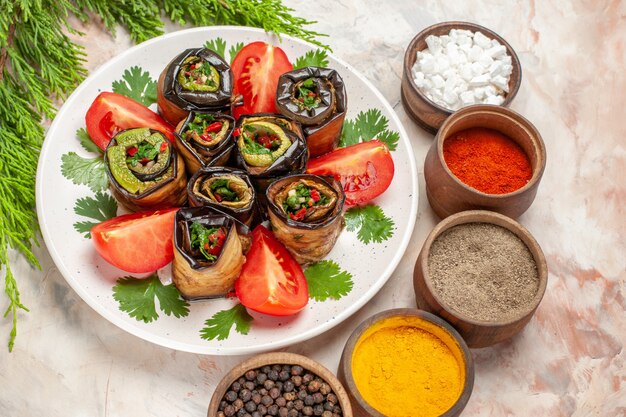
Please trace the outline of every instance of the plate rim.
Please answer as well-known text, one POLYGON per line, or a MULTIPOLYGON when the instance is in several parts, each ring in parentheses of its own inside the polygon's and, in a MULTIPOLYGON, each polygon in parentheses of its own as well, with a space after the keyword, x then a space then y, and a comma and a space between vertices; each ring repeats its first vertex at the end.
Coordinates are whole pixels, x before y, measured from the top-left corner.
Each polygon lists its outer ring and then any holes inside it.
POLYGON ((268 37, 275 37, 272 42, 279 45, 286 39, 314 50, 320 47, 306 41, 283 34, 268 33, 262 29, 242 26, 204 26, 170 32, 133 46, 110 59, 87 77, 71 94, 58 111, 46 134, 40 153, 37 169, 35 190, 36 194, 36 209, 40 231, 49 254, 64 279, 86 304, 108 321, 124 331, 142 339, 160 346, 189 353, 225 356, 241 355, 265 352, 303 342, 320 335, 342 323, 356 313, 379 292, 382 287, 387 283, 401 261, 406 251, 415 227, 419 199, 418 174, 412 146, 407 133, 397 114, 391 105, 378 89, 363 75, 348 63, 331 53, 328 55, 349 70, 372 91, 386 109, 397 126, 400 137, 407 149, 411 178, 411 205, 408 215, 409 221, 395 254, 381 274, 384 278, 378 280, 353 303, 329 320, 303 332, 279 341, 240 347, 222 347, 191 345, 155 334, 132 324, 112 313, 80 285, 66 266, 61 255, 57 250, 47 225, 44 221, 43 194, 43 160, 52 144, 52 137, 59 128, 61 117, 73 104, 77 97, 91 82, 119 61, 154 43, 198 32, 213 32, 223 30, 230 30, 255 33, 263 37, 265 42, 269 42, 268 37))

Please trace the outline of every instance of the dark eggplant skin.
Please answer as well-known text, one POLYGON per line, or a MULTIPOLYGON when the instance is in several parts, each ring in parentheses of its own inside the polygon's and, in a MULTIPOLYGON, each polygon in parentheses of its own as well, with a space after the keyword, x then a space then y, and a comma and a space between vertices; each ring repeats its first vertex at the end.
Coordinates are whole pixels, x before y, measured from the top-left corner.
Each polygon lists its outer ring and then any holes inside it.
POLYGON ((344 226, 343 209, 345 194, 339 181, 331 180, 319 176, 308 174, 297 174, 288 176, 277 180, 270 185, 266 191, 268 214, 274 236, 283 244, 301 265, 311 264, 324 258, 333 248, 344 226), (286 187, 293 183, 303 180, 310 183, 315 183, 334 191, 336 195, 334 206, 326 215, 319 219, 309 222, 297 221, 290 218, 276 201, 276 196, 286 187))
POLYGON ((252 226, 254 221, 258 216, 256 198, 256 192, 247 174, 243 171, 237 169, 226 167, 205 167, 196 172, 189 181, 187 187, 187 192, 189 205, 193 207, 204 206, 212 207, 225 213, 235 218, 248 226, 252 226), (241 179, 249 188, 251 195, 250 202, 247 206, 238 208, 233 208, 200 195, 195 191, 200 184, 210 178, 218 177, 224 175, 234 176, 241 179))
POLYGON ((245 254, 249 248, 251 243, 250 229, 245 225, 234 218, 218 210, 206 206, 202 207, 181 208, 176 214, 174 232, 174 258, 172 266, 172 276, 173 282, 184 298, 188 300, 196 300, 223 297, 231 291, 245 261, 245 254), (224 227, 228 232, 222 251, 215 262, 210 263, 200 256, 196 257, 189 249, 189 227, 195 220, 208 227, 224 227))
POLYGON ((282 74, 279 78, 276 97, 276 105, 279 112, 288 117, 301 123, 311 158, 319 156, 332 151, 338 146, 347 109, 347 96, 342 78, 334 69, 315 67, 306 67, 282 74), (295 99, 298 84, 310 78, 314 80, 320 100, 319 106, 312 109, 304 108, 298 105, 295 99))
POLYGON ((256 167, 248 165, 242 155, 238 145, 235 146, 235 165, 247 173, 251 181, 256 188, 259 197, 265 197, 265 191, 270 184, 277 179, 286 175, 305 172, 308 159, 308 151, 301 127, 299 123, 279 114, 265 113, 256 113, 258 114, 242 115, 237 124, 237 128, 241 130, 243 124, 247 121, 264 121, 277 124, 281 127, 292 143, 285 153, 274 161, 269 167, 256 167))
POLYGON ((225 166, 229 161, 233 150, 235 146, 235 142, 232 134, 236 124, 235 119, 229 115, 217 112, 209 112, 191 111, 187 117, 178 124, 174 132, 176 139, 178 151, 180 152, 185 162, 185 165, 188 175, 193 175, 200 169, 204 167, 215 166, 225 166), (198 144, 192 144, 184 138, 184 131, 191 120, 193 120, 197 114, 211 114, 217 119, 225 119, 229 121, 230 125, 226 137, 216 146, 210 149, 204 148, 198 144))
POLYGON ((157 103, 159 113, 171 124, 175 126, 186 117, 189 111, 210 111, 226 113, 230 112, 233 83, 233 75, 229 65, 224 59, 211 50, 204 48, 191 48, 184 51, 174 58, 165 68, 160 75, 157 85, 157 103), (188 91, 183 89, 177 81, 177 76, 183 61, 190 56, 198 56, 216 69, 220 77, 220 84, 218 90, 214 92, 200 91, 188 91))
MULTIPOLYGON (((117 182, 113 175, 109 166, 109 162, 106 150, 104 153, 104 162, 112 194, 118 202, 128 209, 134 212, 138 211, 153 210, 174 207, 179 207, 185 204, 187 200, 186 188, 187 180, 183 159, 173 146, 171 146, 170 163, 173 167, 173 175, 162 181, 156 186, 145 191, 139 194, 134 194, 129 192, 117 182)), ((118 145, 114 135, 107 147, 107 148, 118 145)), ((156 130, 150 129, 150 133, 157 133, 162 135, 164 140, 169 142, 166 136, 156 130)), ((117 133, 116 135, 127 131, 133 129, 127 129, 117 133)))

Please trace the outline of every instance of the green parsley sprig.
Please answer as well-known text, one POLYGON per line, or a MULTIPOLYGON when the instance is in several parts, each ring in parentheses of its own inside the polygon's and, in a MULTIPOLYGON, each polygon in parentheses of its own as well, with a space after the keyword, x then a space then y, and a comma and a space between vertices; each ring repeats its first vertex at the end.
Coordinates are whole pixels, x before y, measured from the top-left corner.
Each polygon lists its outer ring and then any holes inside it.
POLYGON ((207 340, 223 340, 229 337, 232 327, 235 326, 235 329, 239 334, 248 335, 253 319, 242 304, 238 304, 227 310, 222 310, 216 313, 210 318, 205 321, 205 327, 200 330, 200 338, 207 340))

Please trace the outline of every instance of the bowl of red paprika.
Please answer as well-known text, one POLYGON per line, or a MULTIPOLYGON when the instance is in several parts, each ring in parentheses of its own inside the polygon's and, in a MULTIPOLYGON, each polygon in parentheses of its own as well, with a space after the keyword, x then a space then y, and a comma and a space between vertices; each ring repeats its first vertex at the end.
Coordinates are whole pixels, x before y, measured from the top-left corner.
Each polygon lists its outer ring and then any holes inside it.
POLYGON ((441 219, 464 210, 491 210, 516 219, 529 208, 535 197, 546 163, 546 149, 540 134, 531 122, 516 112, 505 107, 492 105, 473 105, 461 109, 450 116, 443 124, 425 158, 424 172, 427 196, 431 207, 441 219))

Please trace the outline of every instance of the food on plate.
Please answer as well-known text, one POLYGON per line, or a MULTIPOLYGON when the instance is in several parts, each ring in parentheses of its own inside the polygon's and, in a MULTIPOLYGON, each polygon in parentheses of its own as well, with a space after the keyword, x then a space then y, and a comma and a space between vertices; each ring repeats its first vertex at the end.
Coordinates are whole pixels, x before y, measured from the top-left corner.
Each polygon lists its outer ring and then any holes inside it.
POLYGON ((118 216, 95 225, 91 230, 92 240, 97 251, 106 261, 118 268, 131 273, 145 273, 152 272, 170 263, 174 256, 171 236, 174 228, 174 219, 177 208, 170 209, 135 213, 118 216))
POLYGON ((231 217, 210 207, 181 208, 176 216, 174 235, 174 257, 172 267, 172 279, 174 284, 186 299, 196 299, 211 298, 223 296, 233 289, 233 285, 240 273, 245 260, 244 251, 246 244, 239 235, 245 235, 248 231, 247 227, 231 217))
POLYGON ((385 143, 375 139, 338 149, 332 152, 317 158, 311 159, 308 163, 306 173, 322 176, 331 176, 340 181, 346 196, 346 204, 350 205, 363 204, 382 194, 390 186, 394 173, 394 164, 390 152, 385 143))
POLYGON ((174 141, 173 127, 164 120, 158 115, 142 104, 122 95, 110 92, 101 92, 93 102, 87 111, 85 119, 87 131, 92 140, 100 149, 105 150, 112 137, 116 135, 119 131, 132 128, 145 127, 157 130, 166 135, 168 139, 172 142, 174 141))
POLYGON ((185 119, 190 111, 197 111, 228 112, 230 109, 233 86, 233 76, 229 66, 224 59, 211 50, 204 48, 192 48, 184 51, 172 60, 161 73, 157 85, 157 101, 159 112, 167 121, 174 125, 185 119))
POLYGON ((308 302, 309 297, 307 282, 301 267, 282 244, 275 238, 269 230, 262 225, 258 225, 252 233, 252 246, 246 256, 246 261, 239 277, 235 283, 236 294, 240 301, 246 308, 265 314, 280 316, 292 315, 302 310, 308 302))
POLYGON ((256 193, 246 173, 240 170, 226 167, 208 167, 200 170, 190 178, 187 188, 188 198, 190 206, 210 206, 227 214, 250 226, 255 218, 257 209, 256 200, 256 193))
POLYGON ((192 175, 202 167, 211 166, 223 166, 228 163, 234 144, 232 135, 235 125, 234 119, 230 116, 219 113, 201 112, 191 111, 186 119, 180 122, 176 129, 177 147, 185 162, 185 166, 188 174, 192 175))
POLYGON ((237 147, 236 152, 236 162, 239 167, 247 172, 251 180, 263 192, 271 182, 278 177, 293 173, 303 173, 308 159, 308 152, 299 123, 280 115, 270 114, 258 114, 256 115, 245 115, 240 118, 235 133, 237 147))
POLYGON ((109 143, 104 156, 104 160, 112 193, 117 200, 130 210, 135 211, 182 206, 186 200, 186 178, 183 160, 168 140, 161 132, 147 128, 136 128, 122 131, 116 134, 109 143))
POLYGON ((328 254, 334 246, 343 226, 342 210, 345 197, 341 184, 336 181, 330 181, 314 175, 304 174, 290 176, 276 180, 267 188, 268 213, 274 235, 289 251, 299 264, 309 264, 320 260, 328 254))
POLYGON ((276 113, 276 106, 275 101, 278 82, 280 75, 293 69, 293 67, 285 53, 280 47, 270 45, 264 42, 252 42, 241 49, 235 57, 232 63, 232 69, 234 80, 233 95, 243 95, 243 106, 233 107, 233 115, 237 120, 243 114, 266 113, 276 113))
POLYGON ((347 109, 347 98, 343 81, 336 71, 328 68, 304 67, 281 75, 278 82, 278 88, 276 94, 276 104, 278 112, 300 123, 305 136, 311 157, 316 157, 334 150, 338 145, 347 109))
POLYGON ((509 90, 509 82, 513 68, 511 56, 507 52, 507 48, 495 39, 489 38, 479 31, 475 32, 468 30, 452 29, 448 34, 440 36, 429 35, 426 39, 427 48, 416 53, 416 60, 412 70, 412 76, 417 87, 428 99, 449 110, 457 110, 462 107, 474 104, 488 104, 499 105, 503 103, 509 90))

